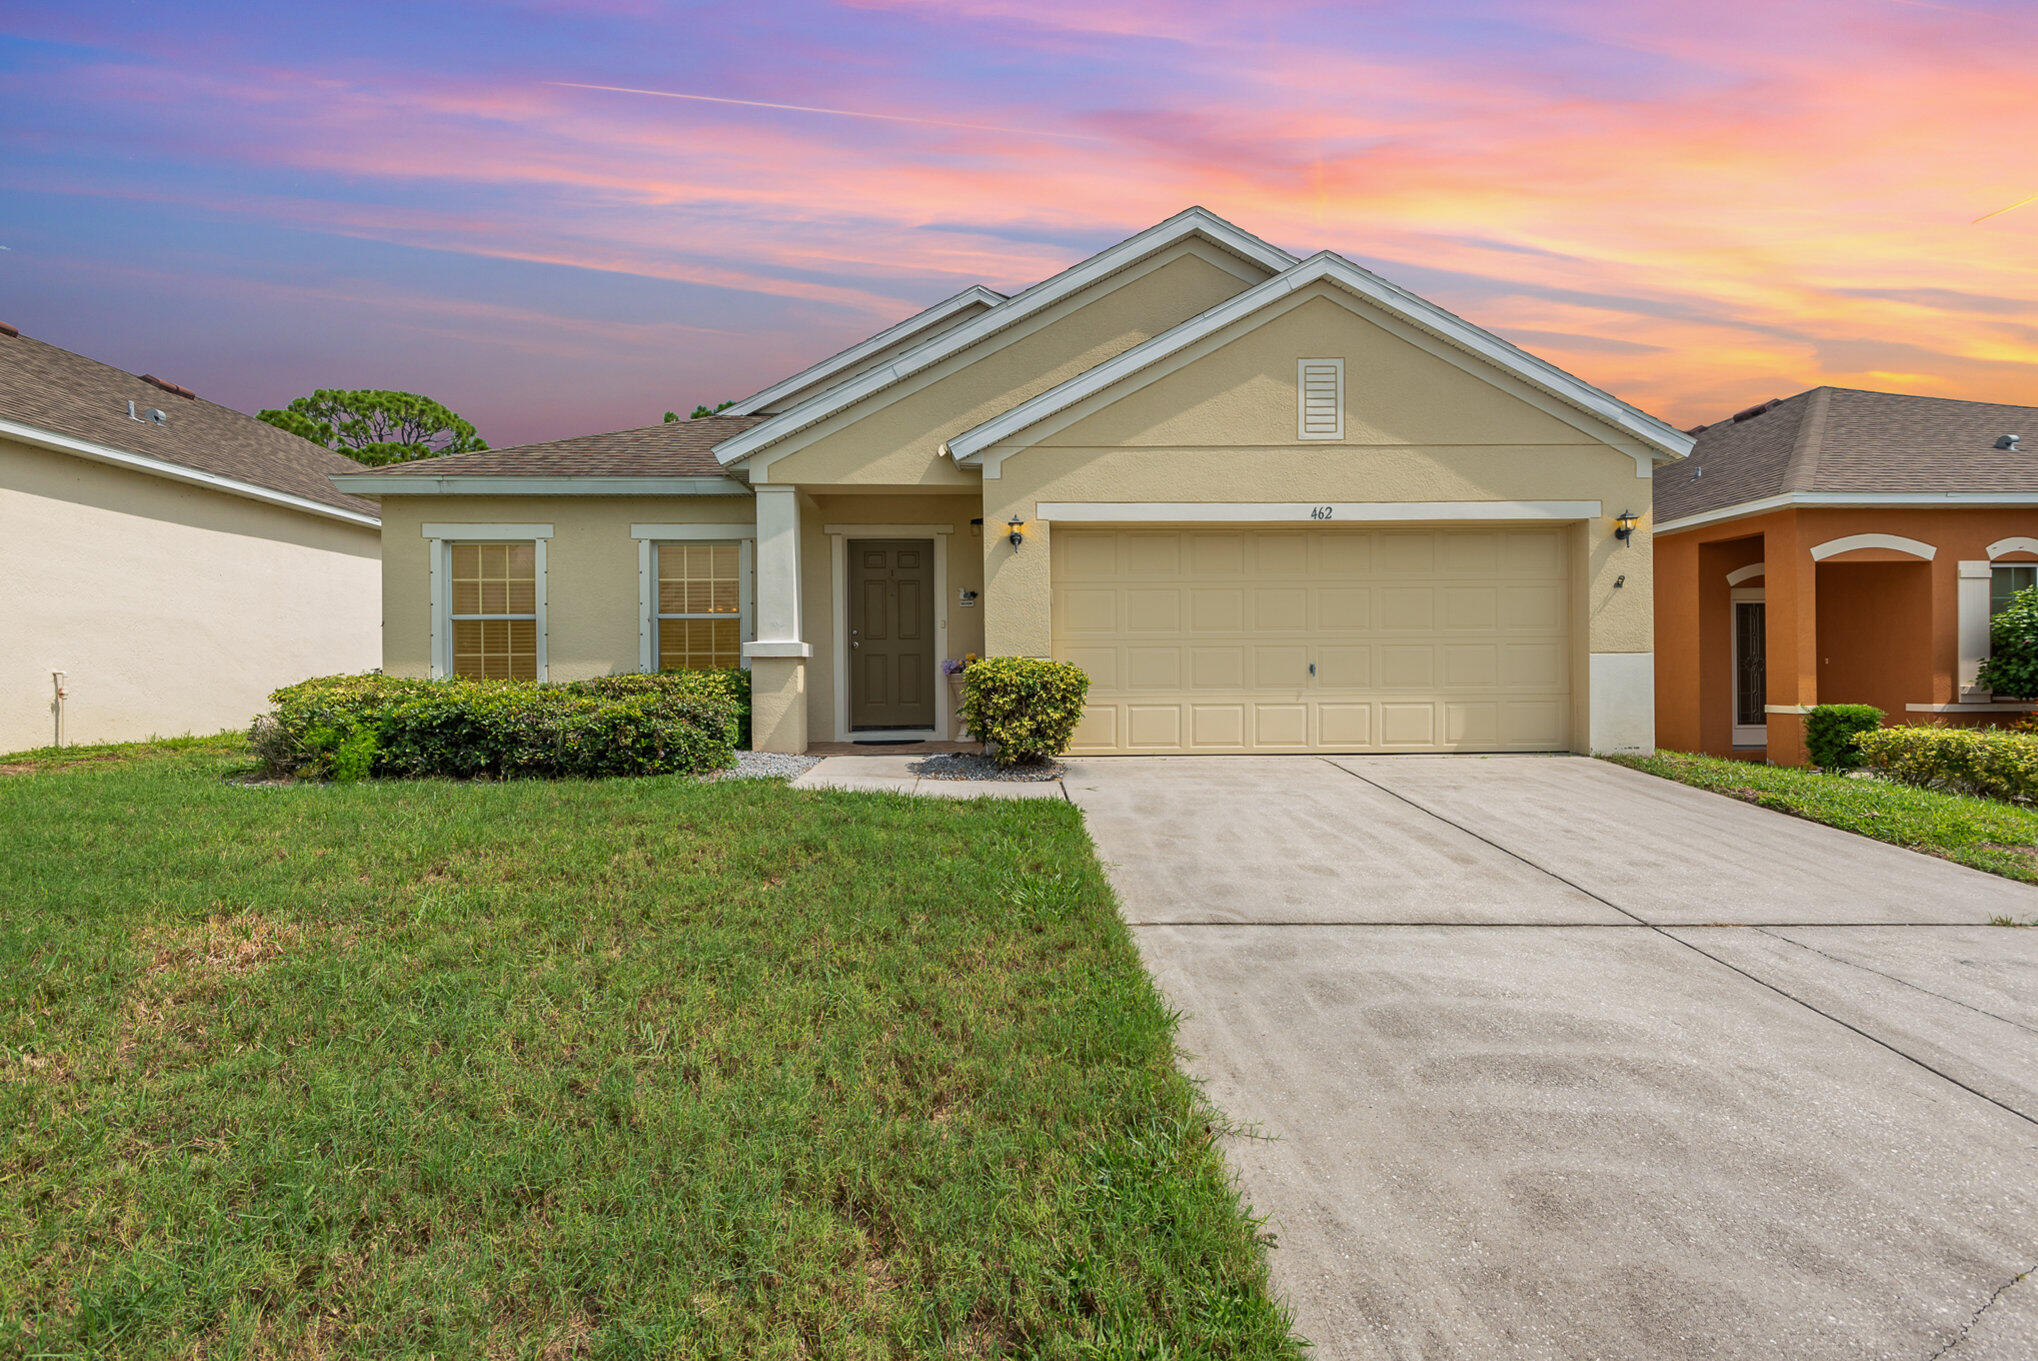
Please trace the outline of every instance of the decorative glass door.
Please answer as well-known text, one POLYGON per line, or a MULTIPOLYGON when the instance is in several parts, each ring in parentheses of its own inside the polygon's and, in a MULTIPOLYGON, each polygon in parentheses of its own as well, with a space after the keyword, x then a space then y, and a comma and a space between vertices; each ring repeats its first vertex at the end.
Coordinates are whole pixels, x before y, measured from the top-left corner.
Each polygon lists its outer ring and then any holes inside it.
POLYGON ((1732 604, 1733 672, 1733 742, 1735 746, 1766 746, 1766 636, 1765 603, 1760 594, 1737 591, 1732 604))

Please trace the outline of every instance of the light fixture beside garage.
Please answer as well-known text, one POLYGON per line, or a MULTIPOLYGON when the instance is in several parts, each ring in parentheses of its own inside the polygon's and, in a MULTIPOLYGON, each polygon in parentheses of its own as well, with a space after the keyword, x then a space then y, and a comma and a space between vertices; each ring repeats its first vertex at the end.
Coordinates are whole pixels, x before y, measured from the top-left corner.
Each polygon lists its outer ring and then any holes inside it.
POLYGON ((1025 522, 1015 515, 1007 522, 1008 534, 1008 540, 1016 551, 1024 542, 1023 530, 1025 522))
POLYGON ((1625 543, 1629 541, 1639 522, 1639 517, 1631 511, 1624 510, 1616 518, 1616 526, 1615 535, 1616 539, 1625 543))

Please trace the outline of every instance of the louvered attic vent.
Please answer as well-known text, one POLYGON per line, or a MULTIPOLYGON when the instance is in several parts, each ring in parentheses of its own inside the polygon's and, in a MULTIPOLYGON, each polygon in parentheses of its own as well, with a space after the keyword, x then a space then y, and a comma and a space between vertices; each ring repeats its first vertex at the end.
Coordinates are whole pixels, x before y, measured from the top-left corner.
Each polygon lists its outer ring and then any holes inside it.
POLYGON ((1298 360, 1298 437, 1305 440, 1341 440, 1343 436, 1344 384, 1344 362, 1341 357, 1298 360))

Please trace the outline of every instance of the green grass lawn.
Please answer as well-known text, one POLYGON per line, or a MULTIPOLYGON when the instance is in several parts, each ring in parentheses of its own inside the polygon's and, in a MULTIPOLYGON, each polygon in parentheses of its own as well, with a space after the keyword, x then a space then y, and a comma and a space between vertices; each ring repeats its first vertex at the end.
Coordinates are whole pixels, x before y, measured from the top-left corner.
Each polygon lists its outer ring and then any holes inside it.
POLYGON ((1240 1205, 1215 1144, 1214 1118, 1172 1063, 1173 1021, 1140 967, 1075 809, 1052 801, 974 803, 801 790, 760 781, 236 786, 222 778, 246 759, 233 738, 5 760, 0 814, 0 1354, 57 1356, 436 1355, 791 1357, 1289 1357, 1298 1351, 1266 1284, 1264 1242, 1240 1205))
POLYGON ((1603 758, 1634 769, 1713 791, 2024 882, 2038 883, 2038 809, 1963 795, 1934 792, 1880 780, 1830 775, 1811 770, 1660 751, 1649 756, 1611 755, 1603 758))

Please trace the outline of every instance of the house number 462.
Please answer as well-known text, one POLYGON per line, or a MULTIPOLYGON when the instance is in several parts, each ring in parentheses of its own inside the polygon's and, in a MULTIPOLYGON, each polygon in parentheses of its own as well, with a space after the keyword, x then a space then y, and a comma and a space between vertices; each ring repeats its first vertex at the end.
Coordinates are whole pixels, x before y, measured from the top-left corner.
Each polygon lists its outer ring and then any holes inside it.
POLYGON ((1310 519, 1321 521, 1333 519, 1333 507, 1327 505, 1313 506, 1310 512, 1310 519))

